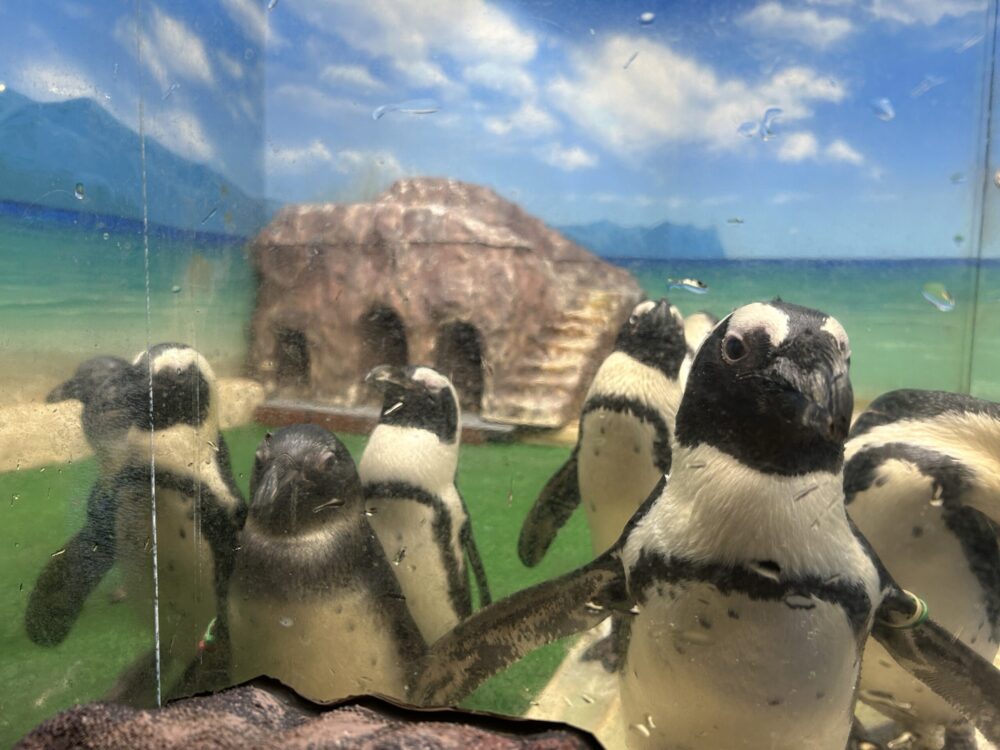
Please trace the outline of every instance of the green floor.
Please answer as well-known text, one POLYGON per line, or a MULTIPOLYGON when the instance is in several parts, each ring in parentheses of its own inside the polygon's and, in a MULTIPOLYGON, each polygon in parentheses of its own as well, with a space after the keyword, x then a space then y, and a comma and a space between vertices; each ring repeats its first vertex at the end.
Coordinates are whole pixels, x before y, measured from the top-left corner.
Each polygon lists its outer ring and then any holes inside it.
MULTIPOLYGON (((35 724, 69 705, 94 699, 110 687, 119 671, 152 645, 128 605, 111 602, 117 579, 114 569, 92 595, 69 637, 56 648, 42 648, 31 643, 24 634, 23 613, 36 576, 47 560, 81 525, 86 497, 96 472, 93 460, 0 474, 0 512, 7 517, 0 528, 2 574, 0 587, 0 746, 7 747, 35 724)), ((583 563, 589 557, 589 539, 583 515, 576 514, 537 569, 525 569, 516 558, 516 541, 520 525, 541 487, 569 453, 565 448, 514 444, 462 447, 458 483, 470 507, 474 529, 495 599, 583 563)), ((468 707, 519 715, 555 668, 565 648, 558 644, 534 653, 480 688, 466 703, 468 707)), ((266 428, 253 425, 226 432, 239 485, 245 493, 255 446, 266 428)), ((365 443, 362 437, 343 436, 357 459, 365 443)))

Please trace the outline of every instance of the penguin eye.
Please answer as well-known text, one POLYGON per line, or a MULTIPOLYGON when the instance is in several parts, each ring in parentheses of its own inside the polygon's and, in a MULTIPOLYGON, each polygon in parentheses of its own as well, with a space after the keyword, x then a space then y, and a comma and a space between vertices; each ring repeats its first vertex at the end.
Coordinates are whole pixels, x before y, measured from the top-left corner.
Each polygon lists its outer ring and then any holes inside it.
POLYGON ((724 359, 729 362, 735 362, 747 356, 748 350, 743 341, 740 337, 734 334, 730 334, 725 339, 723 343, 722 351, 724 359))
POLYGON ((634 327, 638 322, 639 318, 635 313, 631 314, 628 321, 630 325, 634 327))

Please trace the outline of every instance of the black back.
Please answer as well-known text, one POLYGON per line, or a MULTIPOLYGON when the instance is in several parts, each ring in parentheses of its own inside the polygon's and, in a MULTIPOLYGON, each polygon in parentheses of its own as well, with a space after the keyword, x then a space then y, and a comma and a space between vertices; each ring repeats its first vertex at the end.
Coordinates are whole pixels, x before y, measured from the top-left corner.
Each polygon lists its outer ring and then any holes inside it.
POLYGON ((651 309, 638 314, 634 312, 619 330, 616 339, 614 349, 664 373, 669 378, 676 379, 687 352, 685 337, 682 323, 673 317, 667 298, 660 298, 651 309))

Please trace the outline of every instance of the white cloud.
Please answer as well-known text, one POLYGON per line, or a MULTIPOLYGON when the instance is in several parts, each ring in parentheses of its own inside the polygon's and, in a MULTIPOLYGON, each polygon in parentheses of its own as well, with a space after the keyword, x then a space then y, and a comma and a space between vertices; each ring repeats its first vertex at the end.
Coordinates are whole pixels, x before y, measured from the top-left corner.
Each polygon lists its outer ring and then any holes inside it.
POLYGON ((871 10, 877 18, 887 19, 909 25, 920 23, 930 26, 935 24, 946 16, 958 17, 974 12, 983 12, 986 8, 986 0, 874 0, 871 10))
MULTIPOLYGON (((138 38, 142 61, 153 77, 164 91, 180 78, 214 87, 214 74, 204 43, 181 22, 171 17, 154 7, 148 29, 138 30, 138 38)), ((114 35, 118 42, 134 57, 137 53, 137 31, 134 23, 122 16, 116 25, 114 35)))
POLYGON ((321 80, 332 85, 345 85, 371 89, 382 89, 386 88, 384 83, 374 78, 365 67, 358 65, 327 65, 320 74, 321 80))
POLYGON ((598 162, 597 157, 577 146, 566 148, 562 147, 559 143, 553 143, 537 152, 539 157, 547 164, 566 171, 574 171, 578 169, 594 167, 598 162))
POLYGON ((515 131, 531 136, 541 135, 551 133, 558 129, 558 124, 549 113, 533 104, 527 103, 506 117, 491 117, 484 120, 484 128, 493 134, 503 136, 515 131))
POLYGON ((213 161, 216 156, 216 152, 197 117, 193 113, 181 110, 172 110, 146 119, 146 131, 149 136, 155 139, 170 150, 186 158, 203 163, 213 161))
POLYGON ((396 157, 390 152, 382 150, 376 151, 364 151, 347 149, 337 152, 336 168, 340 173, 348 174, 366 171, 377 171, 384 179, 396 179, 404 174, 404 170, 396 157))
POLYGON ((277 49, 287 43, 276 32, 270 31, 266 8, 266 3, 261 0, 222 0, 222 4, 232 20, 244 31, 252 41, 258 44, 266 43, 277 49))
POLYGON ((791 192, 778 192, 771 198, 771 202, 776 205, 785 205, 785 204, 805 201, 811 199, 811 194, 800 192, 789 191, 791 192))
POLYGON ((842 139, 836 139, 825 148, 825 156, 830 160, 846 162, 855 165, 860 165, 864 162, 864 158, 861 154, 842 139))
POLYGON ((334 164, 334 155, 322 141, 317 139, 308 145, 299 147, 275 147, 269 150, 267 156, 269 168, 278 170, 291 171, 299 171, 316 166, 318 164, 334 164))
POLYGON ((316 115, 331 116, 348 114, 353 115, 361 115, 366 110, 359 103, 348 99, 332 96, 314 87, 303 84, 295 84, 289 83, 277 86, 272 92, 273 96, 287 101, 300 111, 316 115))
POLYGON ((804 67, 787 68, 755 84, 738 79, 722 80, 711 67, 677 53, 670 48, 641 37, 615 36, 605 41, 598 49, 579 53, 572 58, 572 75, 559 77, 548 87, 552 103, 609 149, 632 156, 667 144, 700 144, 719 149, 736 148, 748 142, 736 132, 742 122, 759 119, 768 107, 781 107, 783 123, 812 117, 812 102, 839 102, 847 95, 841 82, 804 67), (629 58, 633 52, 639 52, 643 64, 623 69, 621 61, 629 58))
POLYGON ((88 77, 72 66, 55 61, 53 62, 36 62, 28 63, 15 74, 11 83, 22 93, 38 101, 60 101, 68 99, 85 97, 94 99, 101 103, 108 101, 88 77))
POLYGON ((782 161, 798 162, 807 159, 815 158, 818 152, 818 145, 816 137, 810 132, 804 131, 791 133, 782 137, 778 152, 778 158, 782 161))
POLYGON ((464 69, 463 76, 466 81, 480 86, 502 92, 516 98, 523 98, 534 96, 537 89, 532 78, 527 72, 520 68, 512 66, 499 64, 495 62, 484 62, 464 69))
POLYGON ((708 206, 708 207, 725 205, 734 203, 739 200, 740 196, 733 194, 725 194, 723 195, 711 196, 704 198, 701 202, 703 206, 708 206))
POLYGON ((745 25, 760 34, 795 40, 807 44, 824 47, 834 43, 848 35, 853 29, 853 25, 848 19, 839 17, 823 17, 812 9, 800 10, 790 9, 774 1, 761 4, 737 19, 738 23, 745 25))
POLYGON ((396 179, 405 173, 395 154, 384 150, 371 151, 348 149, 333 152, 321 139, 314 139, 311 143, 301 146, 272 147, 267 154, 267 166, 269 171, 289 174, 302 173, 324 168, 355 178, 361 176, 367 179, 381 184, 396 179))
POLYGON ((489 62, 505 65, 518 65, 531 60, 536 53, 537 43, 533 36, 519 28, 506 13, 482 0, 368 0, 361 4, 353 0, 301 0, 286 7, 300 15, 315 28, 331 30, 353 47, 372 56, 389 58, 398 71, 416 85, 446 87, 451 83, 441 67, 431 59, 438 55, 446 55, 463 67, 489 62))
POLYGON ((239 80, 243 78, 244 74, 244 70, 242 64, 236 59, 222 51, 217 51, 217 56, 220 64, 224 71, 232 78, 239 80))

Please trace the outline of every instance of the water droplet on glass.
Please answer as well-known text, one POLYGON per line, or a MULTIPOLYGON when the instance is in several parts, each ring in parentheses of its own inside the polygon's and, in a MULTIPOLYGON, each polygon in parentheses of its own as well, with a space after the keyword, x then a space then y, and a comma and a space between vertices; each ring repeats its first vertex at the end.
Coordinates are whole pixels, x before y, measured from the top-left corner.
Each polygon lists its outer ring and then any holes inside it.
POLYGON ((994 172, 993 179, 993 181, 996 187, 1000 188, 1000 169, 998 169, 998 170, 994 172))
POLYGON ((709 290, 708 286, 703 282, 697 279, 692 278, 672 279, 667 278, 669 289, 681 289, 696 294, 706 294, 709 290))
POLYGON ((376 108, 372 113, 372 120, 379 120, 387 114, 391 112, 398 112, 403 114, 418 115, 432 114, 436 112, 440 109, 440 105, 435 101, 431 99, 415 99, 393 104, 382 105, 376 108))
POLYGON ((637 615, 639 614, 641 610, 639 605, 635 605, 629 609, 628 613, 633 615, 637 615))
POLYGON ((816 607, 816 603, 812 597, 794 594, 790 594, 783 599, 785 605, 792 609, 813 609, 816 607))
POLYGON ((955 50, 957 54, 963 53, 976 45, 984 39, 984 35, 980 34, 971 37, 966 40, 955 50))
POLYGON ((638 21, 640 25, 648 25, 652 24, 655 20, 655 13, 648 11, 639 14, 638 21))
POLYGON ((740 225, 745 223, 744 219, 740 217, 730 217, 726 222, 733 225, 740 225))
POLYGON ((910 95, 913 98, 918 98, 925 94, 932 89, 943 84, 946 79, 933 75, 926 75, 917 86, 911 90, 910 95))
POLYGON ((2 93, 6 91, 6 84, 2 82, 0 82, 0 93, 2 93))
POLYGON ((776 581, 780 581, 780 569, 775 563, 767 561, 750 563, 748 567, 755 573, 771 580, 776 581))
POLYGON ((605 608, 601 605, 597 603, 592 601, 588 601, 585 605, 586 609, 592 612, 602 612, 605 608))
POLYGON ((963 184, 966 180, 966 176, 961 172, 955 172, 950 175, 950 180, 952 184, 963 184))
POLYGON ((649 729, 643 724, 633 724, 630 728, 634 730, 643 736, 647 738, 651 736, 649 729))
POLYGON ((940 311, 947 312, 954 310, 956 302, 954 298, 944 285, 938 282, 929 282, 922 287, 922 296, 935 307, 940 311))
POLYGON ((162 97, 164 101, 170 97, 172 93, 180 88, 180 84, 175 82, 170 85, 165 92, 162 97))
POLYGON ((943 499, 939 497, 934 497, 930 499, 929 504, 933 507, 941 507, 943 504, 943 499))
POLYGON ((782 113, 781 108, 768 108, 765 112, 761 121, 760 130, 760 135, 763 140, 771 140, 778 136, 774 128, 782 113))
POLYGON ((103 239, 105 240, 109 240, 110 238, 110 233, 108 232, 104 232, 102 236, 103 239))
POLYGON ((247 62, 254 58, 255 54, 254 50, 250 48, 247 48, 244 53, 244 58, 247 62))
POLYGON ((693 630, 689 631, 685 631, 675 634, 674 640, 687 644, 698 645, 710 645, 713 641, 712 635, 704 630, 693 630))
POLYGON ((215 216, 218 210, 218 207, 214 207, 200 222, 203 226, 207 222, 214 216, 215 216))
POLYGON ((371 517, 375 516, 377 513, 377 509, 375 508, 366 508, 365 513, 366 516, 371 517))
POLYGON ((872 110, 876 117, 883 121, 890 121, 894 119, 895 113, 892 103, 889 99, 884 97, 878 99, 872 100, 871 104, 872 110))
POLYGON ((594 699, 590 696, 586 694, 581 694, 581 698, 584 702, 588 704, 592 704, 594 703, 594 699))
POLYGON ((284 616, 279 619, 279 624, 283 627, 287 628, 291 627, 294 623, 293 619, 286 616, 284 616))
POLYGON ((964 236, 960 233, 954 235, 953 240, 956 246, 960 246, 964 241, 964 236))
POLYGON ((596 36, 596 30, 593 28, 591 28, 590 27, 589 32, 591 36, 596 36))
POLYGON ((267 11, 272 11, 277 5, 279 1, 280 0, 269 0, 267 7, 267 11))
POLYGON ((628 59, 623 66, 623 69, 628 69, 629 67, 634 61, 637 57, 639 53, 637 51, 632 53, 632 54, 628 59))
POLYGON ((754 121, 747 121, 740 125, 737 130, 738 134, 747 138, 752 138, 757 135, 759 124, 754 121))
POLYGON ((75 184, 74 195, 77 200, 84 200, 85 196, 85 188, 83 182, 79 182, 75 184))
POLYGON ((178 285, 173 285, 171 288, 171 292, 174 294, 179 294, 182 290, 182 288, 178 285))
POLYGON ((393 561, 393 564, 397 566, 401 564, 406 555, 406 551, 405 547, 401 547, 398 552, 393 561))

